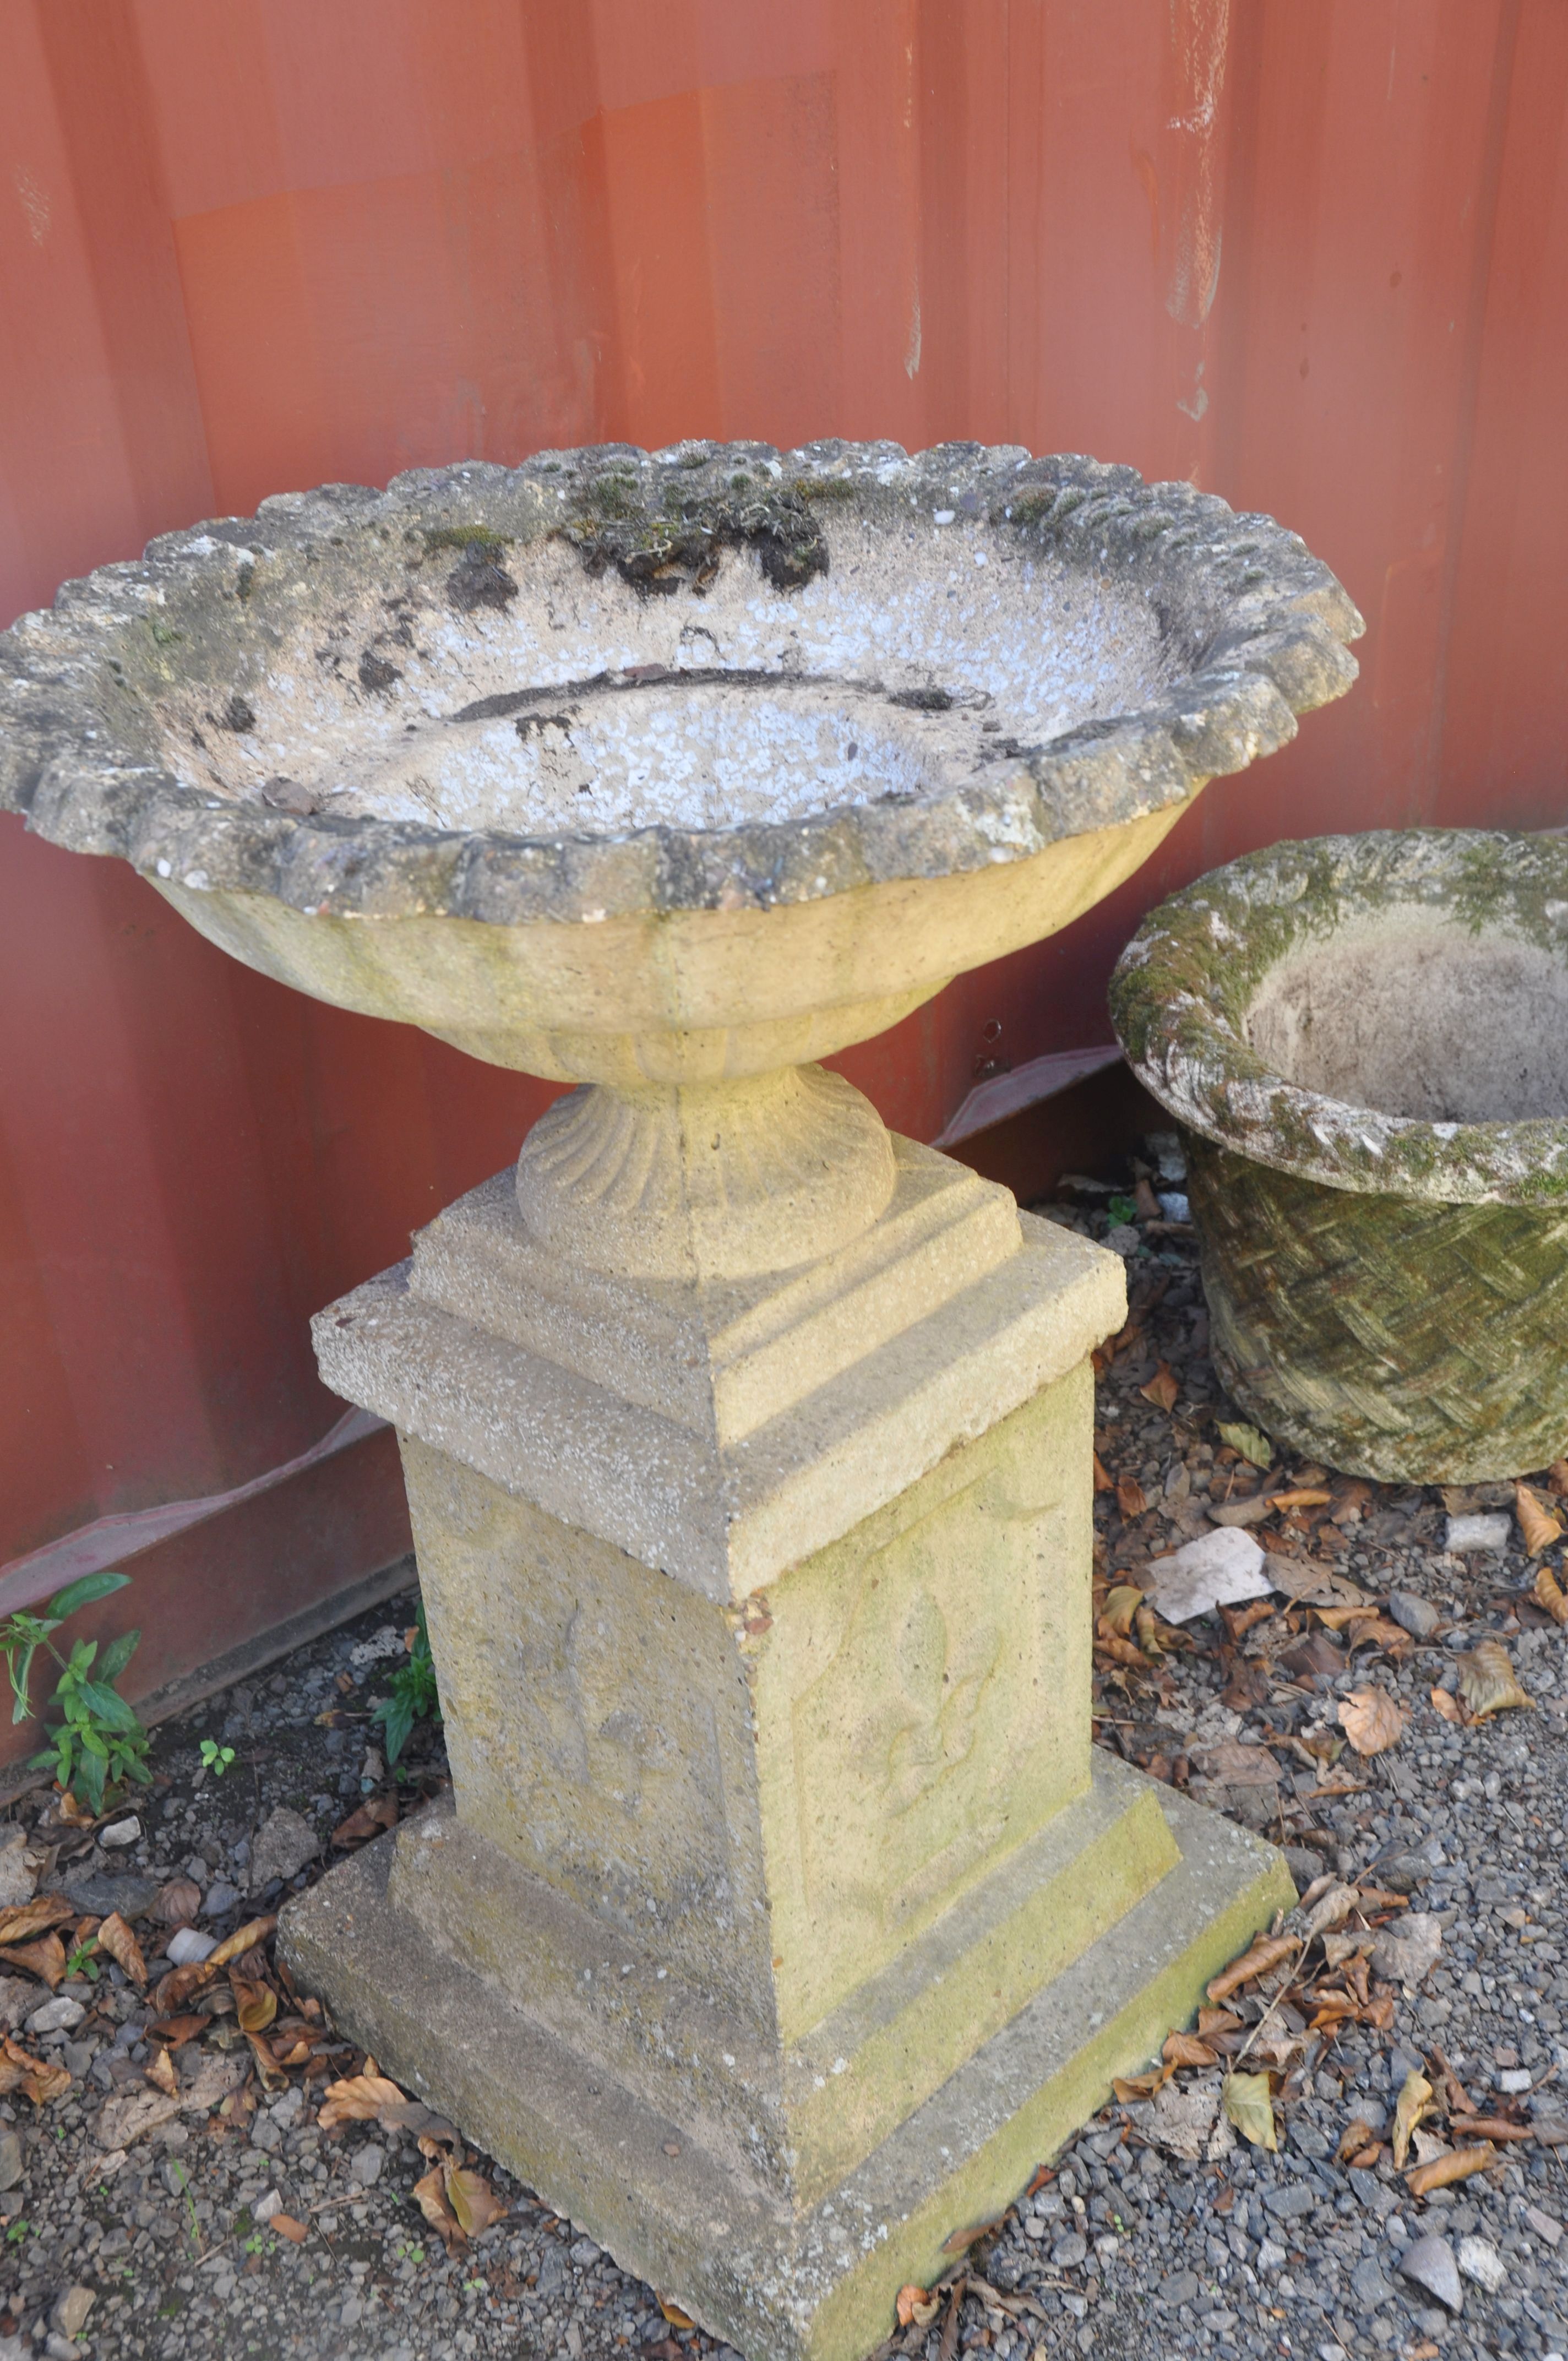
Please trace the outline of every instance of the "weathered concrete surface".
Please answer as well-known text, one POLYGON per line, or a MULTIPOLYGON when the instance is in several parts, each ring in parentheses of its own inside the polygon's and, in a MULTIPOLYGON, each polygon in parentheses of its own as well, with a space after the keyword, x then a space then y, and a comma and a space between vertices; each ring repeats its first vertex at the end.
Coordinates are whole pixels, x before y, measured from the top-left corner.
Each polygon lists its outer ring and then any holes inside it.
MULTIPOLYGON (((378 1842, 289 1907, 281 1937, 293 1970, 405 2084, 429 2097, 609 2250, 758 2361, 851 2361, 887 2334, 898 2286, 937 2275, 950 2232, 994 2214, 1103 2096, 1113 2075, 1136 2069, 1191 2012, 1204 1982, 1292 1893, 1280 1856, 1228 1822, 1097 1754, 1110 1821, 1086 1842, 1070 1874, 1081 1905, 1126 1878, 1128 1836, 1146 1850, 1134 1886, 1169 1843, 1177 1857, 1157 1883, 1066 1963, 1047 1933, 1035 1960, 1040 1986, 828 2190, 791 2201, 738 2161, 734 2144, 662 2107, 644 2072, 634 2084, 603 2061, 607 2046, 623 2061, 633 2048, 641 1989, 615 2047, 595 2018, 594 2052, 561 2008, 563 1952, 538 1996, 515 1970, 510 1993, 499 1974, 433 1940, 419 1912, 388 1894, 394 1840, 378 1842), (1168 1834, 1148 1846, 1150 1804, 1168 1834)), ((710 2025, 672 2010, 664 2030, 696 2059, 692 2079, 720 2093, 742 2065, 709 2056, 710 2025)), ((586 1967, 613 1993, 628 1960, 625 1941, 580 1919, 586 1967)), ((461 1829, 425 1847, 412 1828, 397 1841, 403 1851, 471 1842, 461 1829)), ((398 1892, 426 1873, 399 1867, 398 1892)))
POLYGON ((576 1082, 685 1083, 804 1063, 886 1027, 959 972, 1065 926, 1135 871, 1211 775, 1240 770, 1294 736, 1297 715, 1348 688, 1360 619, 1342 588, 1289 533, 1182 484, 1144 485, 1130 468, 955 444, 910 458, 894 445, 828 443, 784 455, 760 444, 543 453, 515 470, 474 464, 267 500, 257 516, 165 536, 137 563, 104 568, 0 637, 0 798, 56 843, 127 858, 203 931, 247 961, 321 998, 422 1026, 489 1060, 576 1082))
POLYGON ((380 1276, 318 1315, 313 1328, 323 1381, 513 1493, 716 1598, 738 1599, 847 1532, 971 1437, 1080 1363, 1125 1316, 1121 1262, 1059 1226, 1018 1215, 1008 1192, 977 1180, 933 1151, 897 1142, 899 1181, 885 1215, 856 1242, 801 1271, 715 1288, 621 1280, 565 1263, 531 1238, 505 1186, 488 1182, 421 1235, 411 1266, 380 1276))
POLYGON ((1419 829, 1275 846, 1198 881, 1149 916, 1117 968, 1112 1010, 1134 1067, 1157 1098, 1192 1129, 1190 1194, 1201 1237, 1214 1357, 1234 1399, 1267 1431, 1330 1466, 1382 1479, 1441 1483, 1514 1476, 1549 1464, 1568 1448, 1568 1378, 1560 1343, 1568 1312, 1568 849, 1560 839, 1419 829))

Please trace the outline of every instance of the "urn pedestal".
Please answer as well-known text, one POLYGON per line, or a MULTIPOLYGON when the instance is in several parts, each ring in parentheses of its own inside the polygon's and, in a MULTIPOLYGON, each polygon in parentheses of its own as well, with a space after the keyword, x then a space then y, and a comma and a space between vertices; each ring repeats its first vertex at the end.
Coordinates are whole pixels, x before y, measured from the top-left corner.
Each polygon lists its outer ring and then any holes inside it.
POLYGON ((1295 536, 1184 485, 1022 449, 828 443, 593 448, 282 496, 100 571, 0 637, 0 796, 54 843, 126 859, 214 943, 298 990, 427 1031, 491 1063, 577 1084, 529 1134, 517 1170, 471 1192, 419 1235, 411 1258, 318 1318, 325 1381, 399 1428, 453 1768, 452 1804, 344 1864, 283 1915, 287 1954, 352 2033, 587 2229, 755 2359, 846 2361, 886 2334, 898 2286, 936 2273, 950 2234, 996 2212, 1291 1890, 1277 1855, 1091 1748, 1091 1349, 1124 1320, 1122 1267, 933 1153, 889 1137, 869 1103, 814 1062, 895 1025, 955 977, 1063 928, 1135 872, 1215 774, 1242 771, 1354 679, 1354 607, 1295 536))
MULTIPOLYGON (((525 1222, 511 1172, 471 1193, 419 1235, 411 1261, 343 1299, 315 1323, 325 1381, 398 1425, 453 1773, 452 1799, 334 1872, 283 1916, 292 1970, 401 2081, 433 2099, 575 2223, 750 2356, 850 2357, 881 2341, 898 2286, 937 2275, 948 2235, 1003 2209, 1052 2148, 1192 2010, 1203 1982, 1292 1892, 1278 1854, 1091 1746, 1091 1348, 1124 1319, 1123 1265, 933 1151, 883 1135, 893 1180, 884 1211, 855 1238, 792 1270, 707 1279, 631 1277, 563 1259, 525 1222)), ((678 1265, 691 1224, 644 1222, 641 1259, 678 1265)))

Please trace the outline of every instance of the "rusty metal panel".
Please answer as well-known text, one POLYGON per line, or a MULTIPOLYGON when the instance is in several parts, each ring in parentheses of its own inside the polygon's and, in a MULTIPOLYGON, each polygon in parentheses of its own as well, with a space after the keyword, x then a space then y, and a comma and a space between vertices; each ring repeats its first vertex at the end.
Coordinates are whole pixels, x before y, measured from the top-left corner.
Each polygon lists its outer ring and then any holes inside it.
MULTIPOLYGON (((1541 826, 1564 818, 1568 702, 1561 583, 1568 511, 1568 10, 1557 0, 15 0, 0 15, 0 614, 48 599, 60 577, 134 552, 149 534, 290 487, 591 439, 891 434, 913 446, 959 436, 1090 450, 1278 514, 1341 574, 1368 618, 1362 686, 1270 763, 1213 786, 1139 878, 1067 935, 974 976, 842 1065, 902 1129, 935 1137, 988 1059, 1024 1060, 1106 1038, 1104 976, 1143 907, 1199 869, 1277 836, 1425 818, 1541 826)), ((305 1341, 309 1310, 405 1250, 409 1228, 507 1157, 549 1093, 410 1034, 307 1005, 223 961, 122 869, 63 855, 0 828, 0 1564, 94 1516, 240 1484, 303 1449, 333 1422, 305 1341)))

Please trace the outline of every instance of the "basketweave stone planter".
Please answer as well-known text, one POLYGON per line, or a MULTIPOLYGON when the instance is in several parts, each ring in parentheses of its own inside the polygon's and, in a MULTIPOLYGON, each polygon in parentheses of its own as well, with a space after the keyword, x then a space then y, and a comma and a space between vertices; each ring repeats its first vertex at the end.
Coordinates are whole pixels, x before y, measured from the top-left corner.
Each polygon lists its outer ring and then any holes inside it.
POLYGON ((1281 844, 1207 875, 1150 914, 1124 955, 1112 983, 1112 1015, 1135 1071, 1186 1129, 1214 1360, 1234 1399, 1267 1433, 1334 1467, 1384 1480, 1467 1481, 1520 1475, 1568 1451, 1568 846, 1560 838, 1415 829, 1281 844))
POLYGON ((130 859, 203 932, 265 972, 332 1001, 421 1025, 484 1059, 575 1082, 503 1172, 421 1232, 411 1258, 319 1315, 316 1349, 328 1385, 398 1424, 454 1771, 453 1800, 337 1870, 284 1916, 287 1956, 361 2040, 627 2263, 752 2356, 849 2357, 886 2334, 898 2286, 935 2275, 953 2231, 993 2214, 1291 1890, 1277 1853, 1091 1748, 1091 1349, 1124 1318, 1123 1266, 934 1152, 889 1136, 865 1099, 812 1061, 887 1026, 966 969, 1062 927, 1135 870, 1215 772, 1241 770, 1354 677, 1354 609, 1294 537, 1180 486, 1023 451, 827 445, 570 452, 275 500, 102 571, 0 641, 3 792, 53 841, 130 859))

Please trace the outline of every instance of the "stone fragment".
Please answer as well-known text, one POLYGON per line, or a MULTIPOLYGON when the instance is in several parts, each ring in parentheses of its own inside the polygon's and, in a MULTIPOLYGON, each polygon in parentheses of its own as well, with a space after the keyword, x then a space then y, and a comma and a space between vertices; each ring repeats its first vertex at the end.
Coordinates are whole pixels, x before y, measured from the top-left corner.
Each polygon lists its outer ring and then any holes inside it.
POLYGON ((1376 2257, 1366 2257, 1357 2263, 1351 2274, 1351 2282, 1357 2304, 1365 2311, 1373 2311, 1393 2299, 1395 2290, 1376 2257))
POLYGON ((27 1861, 27 1834, 19 1823, 11 1822, 0 1827, 0 1908, 14 1906, 31 1899, 36 1887, 36 1874, 27 1861))
POLYGON ((274 2187, 267 2191, 251 2208, 253 2219, 258 2224, 265 2224, 283 2210, 283 2202, 280 2191, 274 2187))
POLYGON ((1288 2221, 1299 2220, 1313 2211, 1318 2202, 1316 2191, 1306 2181, 1289 2181, 1267 2191, 1264 2201, 1268 2212, 1277 2219, 1288 2221))
POLYGON ((1274 1587, 1264 1572, 1266 1554, 1250 1534, 1232 1525, 1223 1525, 1148 1565, 1143 1580, 1146 1597, 1165 1620, 1180 1624, 1221 1604, 1233 1604, 1269 1595, 1274 1587))
POLYGON ((62 1890, 82 1914, 105 1917, 116 1912, 128 1922, 149 1913, 160 1891, 155 1880, 132 1873, 109 1873, 99 1871, 64 1879, 62 1890))
POLYGON ((1457 2314, 1463 2310, 1464 2293, 1453 2249, 1446 2238, 1434 2234, 1412 2242, 1399 2257, 1397 2267, 1400 2274, 1426 2290, 1451 2313, 1457 2314))
POLYGON ((168 1941, 165 1954, 175 1966, 198 1963, 207 1958, 217 1947, 217 1938, 187 1926, 182 1926, 175 1930, 168 1941))
POLYGON ((1181 2309, 1194 2302, 1200 2292, 1200 2281, 1191 2270, 1181 2270, 1168 2275, 1160 2281, 1158 2294, 1162 2302, 1170 2309, 1181 2309))
POLYGON ((1441 1953, 1442 1930, 1438 1916, 1428 1912, 1408 1912, 1382 1929, 1370 1957, 1375 1976, 1412 1987, 1418 1986, 1436 1963, 1441 1953))
POLYGON ((1418 1641, 1426 1641, 1433 1635, 1441 1620, 1439 1610, 1429 1601, 1413 1593, 1398 1590, 1390 1593, 1387 1611, 1393 1620, 1418 1641))
POLYGON ((1074 2232, 1064 2235, 1054 2244, 1051 2252, 1051 2261, 1054 2267, 1064 2268, 1079 2267, 1085 2261, 1088 2251, 1087 2241, 1081 2234, 1074 2232))
POLYGON ((97 1842, 102 1847, 111 1849, 124 1849, 133 1845, 138 1841, 143 1832, 138 1816, 134 1813, 97 1831, 97 1842))
POLYGON ((21 2134, 13 2125, 0 2125, 0 2192, 9 2191, 20 2182, 26 2168, 26 2154, 21 2134))
POLYGON ((242 1898, 238 1887, 227 1880, 214 1880, 208 1889, 203 1903, 203 1915, 212 1917, 220 1917, 236 1909, 242 1898))
POLYGON ((1530 2091, 1535 2078, 1530 2069, 1520 2067, 1504 2069, 1495 2076, 1496 2087, 1508 2095, 1519 2095, 1530 2091))
POLYGON ((26 2020, 27 2029, 36 2036, 51 2032, 73 2030, 82 2021, 86 2013, 84 2006, 68 1994, 62 1993, 51 1998, 31 2012, 26 2020))
POLYGON ((1497 2294, 1508 2281, 1508 2268, 1498 2249, 1484 2238, 1473 2235, 1461 2238, 1457 2252, 1457 2265, 1460 2272, 1490 2293, 1497 2294))
POLYGON ((1563 2234, 1563 2226, 1560 2221, 1533 2205, 1527 2205, 1524 2210, 1524 2218, 1538 2236, 1543 2239, 1550 2247, 1556 2248, 1563 2234))
POLYGON ((1454 1554, 1499 1552, 1507 1549, 1511 1539, 1512 1520, 1507 1513, 1498 1511, 1449 1516, 1444 1543, 1445 1551, 1454 1554))
POLYGON ((69 2338, 80 2336, 96 2300, 95 2290, 80 2283, 74 2283, 64 2290, 56 2301, 51 2312, 51 2324, 58 2333, 69 2338))
POLYGON ((0 1975, 0 2033, 15 2031, 38 2002, 38 1985, 30 1979, 0 1975))
POLYGON ((374 2143, 368 2143, 356 2149, 350 2161, 350 2177, 359 2186, 368 2188, 374 2185, 379 2178, 385 2162, 385 2149, 374 2143))
POLYGON ((1287 2250, 1283 2245, 1269 2237, 1265 2237, 1260 2243, 1257 2257, 1257 2268, 1266 2276, 1271 2276, 1282 2269, 1287 2259, 1287 2250))
POLYGON ((250 1862, 249 1889, 257 1892, 274 1879, 288 1881, 297 1874, 320 1852, 321 1839, 310 1821, 288 1807, 282 1806, 274 1810, 257 1835, 250 1862))

